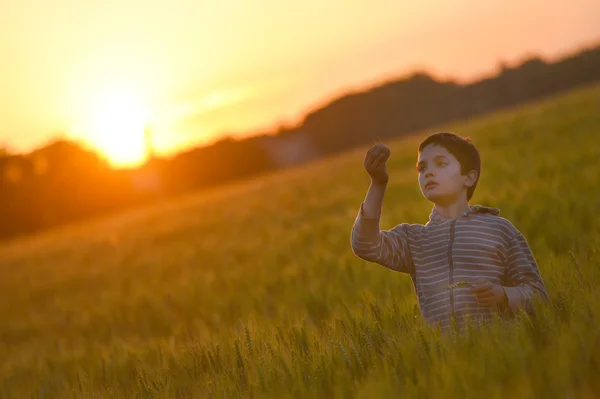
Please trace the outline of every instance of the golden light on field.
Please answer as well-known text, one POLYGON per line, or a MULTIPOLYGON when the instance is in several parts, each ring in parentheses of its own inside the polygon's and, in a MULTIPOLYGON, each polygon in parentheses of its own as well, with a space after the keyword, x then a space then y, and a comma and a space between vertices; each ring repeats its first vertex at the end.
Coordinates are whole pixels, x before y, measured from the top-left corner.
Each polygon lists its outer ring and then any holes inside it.
POLYGON ((90 106, 89 137, 87 141, 108 159, 111 164, 117 167, 136 166, 144 162, 147 156, 145 143, 144 132, 149 119, 148 111, 141 96, 132 88, 125 85, 102 88, 94 95, 90 106))

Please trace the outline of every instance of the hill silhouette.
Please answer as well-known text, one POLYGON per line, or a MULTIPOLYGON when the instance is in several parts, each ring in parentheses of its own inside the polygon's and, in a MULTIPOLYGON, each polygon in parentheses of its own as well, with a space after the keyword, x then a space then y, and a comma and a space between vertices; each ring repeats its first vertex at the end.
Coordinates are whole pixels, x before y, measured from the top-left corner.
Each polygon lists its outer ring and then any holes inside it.
POLYGON ((460 85, 452 81, 437 81, 424 72, 418 72, 407 78, 389 82, 360 93, 344 96, 307 115, 299 129, 307 133, 323 153, 337 152, 341 147, 346 148, 367 143, 373 139, 393 137, 453 120, 472 117, 501 108, 535 100, 569 89, 595 82, 600 79, 600 46, 554 63, 547 63, 539 58, 531 58, 514 68, 503 67, 498 75, 472 84, 460 85))
POLYGON ((94 153, 65 140, 56 140, 28 154, 10 154, 0 151, 0 217, 4 222, 0 227, 0 238, 6 238, 178 195, 203 188, 215 186, 308 162, 378 140, 394 138, 419 130, 461 119, 471 118, 491 111, 540 99, 560 92, 600 81, 600 45, 551 63, 534 56, 515 67, 502 67, 497 75, 468 84, 437 80, 423 71, 340 97, 308 113, 298 126, 255 134, 248 138, 238 140, 226 137, 209 146, 192 148, 167 158, 152 158, 140 168, 128 170, 114 170, 94 153))

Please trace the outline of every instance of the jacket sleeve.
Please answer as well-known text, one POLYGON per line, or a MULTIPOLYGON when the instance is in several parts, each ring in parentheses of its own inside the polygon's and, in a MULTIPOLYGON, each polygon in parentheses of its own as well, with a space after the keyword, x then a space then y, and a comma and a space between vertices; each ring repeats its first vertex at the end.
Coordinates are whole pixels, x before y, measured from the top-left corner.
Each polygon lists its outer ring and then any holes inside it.
POLYGON ((352 229, 351 238, 351 242, 353 253, 360 258, 367 261, 379 264, 392 270, 404 273, 411 273, 413 268, 408 242, 409 228, 408 224, 400 224, 390 230, 380 230, 379 223, 381 219, 377 218, 364 217, 363 208, 363 204, 361 204, 358 216, 356 218, 352 229))
POLYGON ((548 295, 536 261, 527 242, 522 233, 515 229, 514 233, 509 245, 505 260, 506 264, 506 286, 504 287, 508 300, 509 309, 513 312, 517 312, 520 308, 530 313, 533 311, 535 297, 548 302, 548 295))

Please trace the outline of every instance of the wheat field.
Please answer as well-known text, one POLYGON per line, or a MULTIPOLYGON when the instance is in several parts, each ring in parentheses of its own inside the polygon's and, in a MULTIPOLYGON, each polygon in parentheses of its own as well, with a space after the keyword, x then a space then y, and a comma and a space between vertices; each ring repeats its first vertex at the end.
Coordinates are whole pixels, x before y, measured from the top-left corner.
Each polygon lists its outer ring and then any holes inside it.
POLYGON ((423 325, 410 277, 354 257, 350 245, 350 230, 370 182, 362 164, 368 146, 312 164, 222 188, 8 242, 0 246, 0 395, 4 398, 127 398, 332 397, 355 398, 396 397, 426 398, 509 397, 580 398, 600 397, 600 227, 600 86, 582 88, 554 98, 386 142, 393 151, 389 161, 390 180, 380 226, 386 230, 401 222, 426 223, 432 205, 420 195, 415 168, 417 144, 432 131, 445 130, 471 137, 480 150, 483 161, 482 176, 472 202, 496 207, 524 233, 538 262, 551 300, 533 319, 525 317, 461 334, 441 334, 423 325))

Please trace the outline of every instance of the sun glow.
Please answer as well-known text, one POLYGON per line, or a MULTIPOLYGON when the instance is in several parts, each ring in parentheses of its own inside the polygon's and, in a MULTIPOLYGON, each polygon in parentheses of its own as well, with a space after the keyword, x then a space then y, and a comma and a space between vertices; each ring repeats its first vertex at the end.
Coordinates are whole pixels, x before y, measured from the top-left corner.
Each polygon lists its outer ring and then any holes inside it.
POLYGON ((113 166, 120 167, 138 166, 145 161, 147 157, 144 132, 148 122, 148 112, 140 95, 130 87, 123 85, 103 89, 94 96, 91 106, 90 124, 89 131, 90 135, 89 140, 90 144, 103 154, 113 166))

